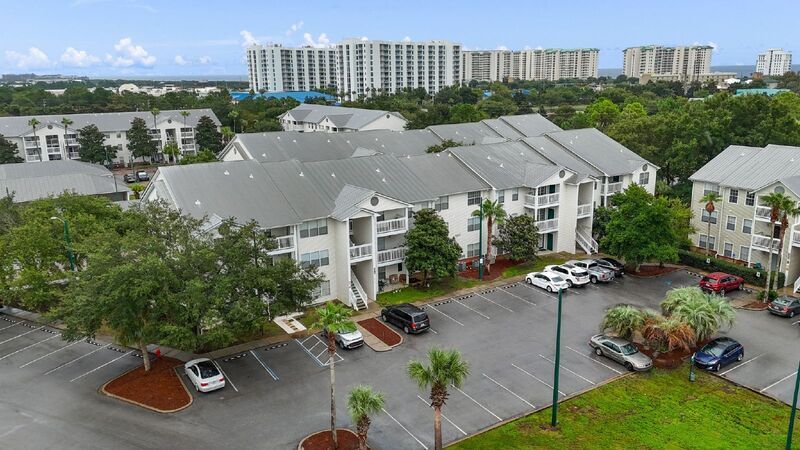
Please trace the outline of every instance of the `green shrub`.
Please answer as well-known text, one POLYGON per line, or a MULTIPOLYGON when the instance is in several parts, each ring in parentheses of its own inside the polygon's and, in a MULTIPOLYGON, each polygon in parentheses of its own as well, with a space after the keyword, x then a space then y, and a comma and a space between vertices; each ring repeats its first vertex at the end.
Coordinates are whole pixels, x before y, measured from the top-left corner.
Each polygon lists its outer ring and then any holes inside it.
MULTIPOLYGON (((710 272, 719 271, 742 277, 746 283, 758 286, 763 286, 766 282, 766 270, 759 270, 735 264, 719 259, 701 254, 684 250, 678 250, 679 261, 683 264, 710 272), (705 263, 707 258, 710 258, 710 264, 705 263), (761 273, 760 277, 755 274, 761 273)), ((782 288, 785 284, 785 274, 781 272, 777 274, 777 285, 782 288)))

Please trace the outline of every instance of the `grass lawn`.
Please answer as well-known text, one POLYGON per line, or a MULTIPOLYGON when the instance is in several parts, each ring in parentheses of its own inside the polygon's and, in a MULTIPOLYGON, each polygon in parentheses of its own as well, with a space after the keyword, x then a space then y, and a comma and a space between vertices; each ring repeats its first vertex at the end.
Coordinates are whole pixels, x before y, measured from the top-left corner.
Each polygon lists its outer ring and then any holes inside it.
MULTIPOLYGON (((551 413, 550 407, 469 439, 452 447, 459 450, 499 448, 524 449, 784 449, 790 411, 787 405, 761 396, 709 374, 698 372, 695 384, 687 380, 687 369, 685 365, 680 369, 671 371, 659 370, 627 377, 561 403, 559 407, 559 431, 548 430, 551 413)), ((793 448, 800 448, 800 433, 794 432, 793 448)))
POLYGON ((378 295, 377 301, 381 306, 385 306, 403 303, 421 301, 445 295, 451 292, 475 286, 480 283, 478 280, 460 277, 455 277, 432 281, 430 287, 426 288, 414 286, 409 286, 398 290, 380 293, 378 295))
POLYGON ((559 264, 566 262, 567 258, 560 254, 550 254, 535 259, 534 261, 531 261, 507 268, 503 272, 501 276, 503 278, 510 278, 521 275, 524 275, 530 272, 537 271, 541 271, 546 265, 559 264))

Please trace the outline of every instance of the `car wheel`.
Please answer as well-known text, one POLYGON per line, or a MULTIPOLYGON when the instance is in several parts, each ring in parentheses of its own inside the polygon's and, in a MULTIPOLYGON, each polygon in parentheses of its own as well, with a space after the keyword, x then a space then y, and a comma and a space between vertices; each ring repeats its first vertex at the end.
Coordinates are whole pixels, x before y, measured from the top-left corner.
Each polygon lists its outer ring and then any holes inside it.
POLYGON ((567 284, 569 288, 572 288, 573 286, 573 282, 571 280, 567 280, 567 284))
POLYGON ((530 278, 526 278, 526 280, 525 280, 527 284, 532 284, 532 280, 530 278))
POLYGON ((552 293, 553 291, 552 287, 551 286, 547 286, 546 289, 547 291, 552 293))
POLYGON ((409 326, 405 326, 404 325, 403 330, 407 335, 408 333, 409 335, 410 331, 408 327, 409 326))
POLYGON ((743 359, 743 352, 739 354, 737 358, 737 361, 742 361, 743 359))
POLYGON ((788 318, 789 316, 789 318, 793 318, 795 314, 795 312, 794 311, 790 311, 789 314, 788 318))
POLYGON ((720 297, 721 296, 725 296, 726 292, 726 290, 725 289, 721 289, 719 292, 720 297))
POLYGON ((721 363, 717 363, 712 369, 714 371, 718 373, 721 367, 721 363))
POLYGON ((633 371, 633 367, 631 363, 629 362, 625 362, 624 365, 625 369, 629 371, 633 371))
POLYGON ((599 348, 595 348, 595 354, 598 356, 603 356, 602 350, 599 348))
POLYGON ((590 276, 590 280, 592 284, 597 284, 598 280, 596 276, 592 276, 591 278, 590 276))
POLYGON ((387 322, 387 316, 384 314, 383 313, 381 317, 383 322, 387 322))
POLYGON ((737 290, 742 290, 743 288, 743 284, 745 283, 742 283, 737 286, 737 290))

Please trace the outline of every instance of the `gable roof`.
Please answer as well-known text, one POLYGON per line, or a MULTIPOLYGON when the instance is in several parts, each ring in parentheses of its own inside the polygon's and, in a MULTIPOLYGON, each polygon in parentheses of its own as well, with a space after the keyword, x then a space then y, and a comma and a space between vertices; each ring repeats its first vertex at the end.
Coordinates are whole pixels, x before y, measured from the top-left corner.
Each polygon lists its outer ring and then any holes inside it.
POLYGON ((493 143, 505 141, 507 139, 482 122, 477 122, 473 123, 448 124, 440 125, 432 125, 427 128, 443 140, 449 140, 466 145, 476 145, 493 143))
POLYGON ((531 187, 536 187, 548 178, 562 169, 534 151, 524 143, 517 141, 485 145, 457 147, 449 149, 463 163, 496 189, 506 189, 526 186, 531 187))
POLYGON ((419 155, 400 158, 400 162, 404 165, 417 177, 429 196, 434 199, 441 196, 488 189, 489 186, 476 175, 462 164, 449 152, 439 152, 441 153, 419 155))
POLYGON ((378 110, 333 106, 313 104, 301 104, 290 110, 285 112, 297 121, 320 124, 326 117, 339 128, 351 129, 356 130, 371 123, 385 115, 393 115, 404 120, 406 119, 399 113, 378 110))
POLYGON ((565 167, 577 173, 595 177, 600 177, 604 174, 590 164, 576 156, 554 141, 545 136, 524 138, 522 141, 532 148, 536 152, 555 164, 565 167))
POLYGON ((118 192, 128 192, 129 190, 121 180, 117 180, 116 187, 114 177, 111 171, 100 165, 71 160, 47 161, 35 163, 0 164, 0 196, 13 193, 15 202, 26 202, 59 195, 67 191, 82 195, 100 195, 118 192))
POLYGON ((481 122, 486 125, 501 136, 507 139, 514 140, 518 140, 526 136, 500 119, 486 119, 481 122))
POLYGON ((523 115, 501 116, 499 120, 508 125, 524 136, 529 137, 539 136, 546 133, 562 131, 562 129, 544 117, 539 114, 527 114, 523 115))
POLYGON ((702 181, 752 191, 760 189, 776 181, 780 181, 794 191, 797 181, 795 177, 800 176, 800 147, 796 147, 770 144, 763 148, 739 146, 730 146, 706 164, 688 179, 695 181, 702 181))
POLYGON ((585 161, 608 176, 614 176, 628 174, 645 164, 653 165, 646 160, 596 129, 592 128, 578 129, 547 133, 546 135, 581 159, 585 161))

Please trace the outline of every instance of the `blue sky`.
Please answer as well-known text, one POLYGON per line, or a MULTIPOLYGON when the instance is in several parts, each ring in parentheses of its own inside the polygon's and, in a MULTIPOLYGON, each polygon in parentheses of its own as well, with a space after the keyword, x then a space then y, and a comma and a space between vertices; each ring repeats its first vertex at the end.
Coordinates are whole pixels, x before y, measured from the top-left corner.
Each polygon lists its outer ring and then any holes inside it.
POLYGON ((397 1, 276 1, 194 0, 41 0, 30 3, 21 0, 2 4, 4 18, 0 50, 0 73, 28 72, 97 75, 240 75, 246 73, 243 46, 247 41, 274 42, 290 45, 334 43, 346 37, 367 37, 373 39, 445 39, 460 42, 468 49, 559 47, 599 47, 601 68, 621 68, 623 47, 647 44, 709 44, 716 48, 713 65, 755 64, 756 53, 771 46, 794 50, 800 42, 800 3, 796 0, 774 0, 762 6, 743 1, 677 0, 658 2, 596 0, 462 1, 409 0, 397 1))

